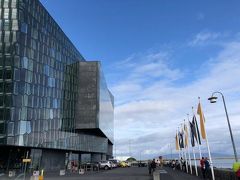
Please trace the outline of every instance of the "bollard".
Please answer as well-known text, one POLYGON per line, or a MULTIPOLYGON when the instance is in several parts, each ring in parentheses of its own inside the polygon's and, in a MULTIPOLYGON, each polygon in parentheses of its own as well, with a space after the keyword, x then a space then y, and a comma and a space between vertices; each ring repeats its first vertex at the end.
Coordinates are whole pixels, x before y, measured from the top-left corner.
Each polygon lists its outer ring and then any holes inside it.
POLYGON ((40 177, 39 175, 39 180, 43 180, 44 178, 44 170, 42 168, 41 173, 40 177))
POLYGON ((9 171, 9 177, 14 177, 15 175, 15 171, 9 171))
POLYGON ((160 171, 159 170, 155 170, 153 173, 153 180, 160 180, 160 171))
POLYGON ((64 171, 66 170, 60 170, 60 176, 64 176, 66 172, 64 171))
POLYGON ((84 174, 84 169, 79 169, 79 173, 80 175, 84 174))

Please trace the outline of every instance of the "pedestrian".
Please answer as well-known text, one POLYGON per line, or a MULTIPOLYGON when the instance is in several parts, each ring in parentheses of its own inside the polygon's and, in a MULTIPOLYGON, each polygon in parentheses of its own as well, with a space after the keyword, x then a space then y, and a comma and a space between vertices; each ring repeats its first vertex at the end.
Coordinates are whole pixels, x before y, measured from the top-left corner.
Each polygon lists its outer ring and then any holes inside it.
POLYGON ((233 165, 233 170, 235 173, 238 180, 240 180, 240 162, 234 162, 233 165))
POLYGON ((172 160, 172 168, 174 171, 176 167, 176 163, 175 160, 172 160))
POLYGON ((238 179, 239 180, 240 180, 240 168, 239 168, 236 173, 236 175, 238 179))
POLYGON ((210 164, 207 157, 205 157, 205 162, 204 160, 205 166, 205 176, 210 179, 211 179, 210 166, 210 164))
POLYGON ((151 160, 149 160, 148 163, 148 167, 149 175, 151 175, 152 168, 151 167, 151 160))
POLYGON ((180 166, 180 164, 178 160, 176 160, 176 165, 175 165, 177 169, 181 169, 180 166))
POLYGON ((182 171, 185 171, 183 165, 184 165, 184 161, 182 157, 181 156, 180 162, 180 166, 182 171))
POLYGON ((182 170, 183 171, 187 172, 186 171, 186 161, 182 158, 181 157, 182 170))
POLYGON ((156 168, 156 163, 154 158, 151 164, 151 168, 152 172, 154 172, 156 168))
POLYGON ((203 178, 203 179, 207 178, 205 176, 205 171, 206 173, 205 168, 205 160, 203 156, 202 159, 200 161, 200 165, 203 178))

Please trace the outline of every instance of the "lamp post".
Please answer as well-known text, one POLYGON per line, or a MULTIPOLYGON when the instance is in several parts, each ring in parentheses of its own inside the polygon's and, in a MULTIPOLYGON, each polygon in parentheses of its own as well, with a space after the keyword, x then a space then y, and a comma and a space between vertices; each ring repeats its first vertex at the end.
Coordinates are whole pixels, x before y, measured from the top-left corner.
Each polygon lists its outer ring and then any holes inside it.
POLYGON ((217 101, 217 97, 213 95, 218 94, 220 94, 222 97, 223 102, 226 115, 228 126, 231 138, 231 140, 233 148, 235 159, 236 162, 238 162, 238 158, 237 154, 234 140, 231 127, 228 114, 225 101, 224 96, 221 92, 218 91, 214 92, 213 92, 211 97, 207 99, 211 102, 209 103, 216 103, 217 101))

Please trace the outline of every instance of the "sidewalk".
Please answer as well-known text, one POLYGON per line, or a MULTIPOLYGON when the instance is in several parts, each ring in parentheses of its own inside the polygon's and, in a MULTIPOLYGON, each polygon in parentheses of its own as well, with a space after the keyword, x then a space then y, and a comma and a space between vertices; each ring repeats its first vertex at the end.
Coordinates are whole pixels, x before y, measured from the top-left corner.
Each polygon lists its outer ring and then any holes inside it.
POLYGON ((163 167, 165 168, 161 169, 160 175, 160 179, 163 180, 200 180, 201 178, 194 175, 188 174, 180 170, 173 170, 172 168, 168 167, 163 167))

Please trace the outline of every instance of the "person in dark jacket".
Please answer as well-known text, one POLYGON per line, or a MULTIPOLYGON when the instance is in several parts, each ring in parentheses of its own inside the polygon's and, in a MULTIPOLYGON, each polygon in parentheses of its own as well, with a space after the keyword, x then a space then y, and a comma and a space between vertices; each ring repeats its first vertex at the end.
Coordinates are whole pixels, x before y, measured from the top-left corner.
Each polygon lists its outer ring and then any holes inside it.
POLYGON ((202 159, 200 161, 200 165, 202 173, 203 179, 205 179, 205 171, 206 173, 205 164, 205 160, 203 156, 202 159))
POLYGON ((207 157, 205 157, 205 162, 204 160, 205 168, 205 174, 207 178, 211 178, 210 168, 210 164, 207 157))
POLYGON ((154 172, 156 168, 156 163, 154 158, 151 164, 151 168, 152 172, 154 172))

